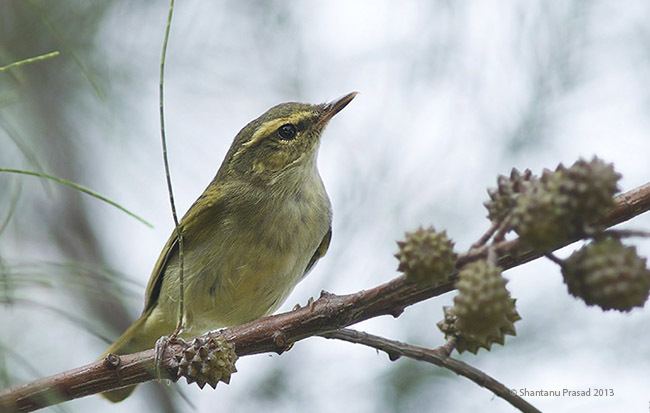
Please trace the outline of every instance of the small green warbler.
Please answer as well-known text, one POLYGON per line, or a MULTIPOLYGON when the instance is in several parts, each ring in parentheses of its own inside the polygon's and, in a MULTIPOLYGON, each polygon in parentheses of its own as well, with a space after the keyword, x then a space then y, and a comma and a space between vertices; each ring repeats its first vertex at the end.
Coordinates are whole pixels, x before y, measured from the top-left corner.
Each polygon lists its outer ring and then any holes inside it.
MULTIPOLYGON (((245 126, 236 136, 215 177, 187 212, 180 222, 183 239, 185 306, 183 337, 191 337, 219 328, 241 324, 272 313, 283 303, 296 285, 326 252, 330 244, 332 215, 330 202, 317 168, 317 155, 321 134, 331 118, 351 102, 357 93, 353 92, 329 103, 315 105, 289 102, 277 105, 245 126)), ((146 289, 143 314, 108 348, 106 353, 127 354, 153 347, 158 338, 174 331, 178 319, 179 303, 179 268, 178 241, 175 231, 164 247, 155 265, 146 289)), ((102 394, 109 400, 117 402, 129 397, 135 386, 131 386, 102 394)))

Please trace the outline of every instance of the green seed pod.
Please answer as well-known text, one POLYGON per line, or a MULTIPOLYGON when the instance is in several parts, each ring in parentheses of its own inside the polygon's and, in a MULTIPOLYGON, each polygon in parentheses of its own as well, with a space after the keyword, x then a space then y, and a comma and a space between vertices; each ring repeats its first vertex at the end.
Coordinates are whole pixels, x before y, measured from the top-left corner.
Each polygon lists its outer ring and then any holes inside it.
POLYGON ((515 303, 505 286, 507 282, 501 275, 501 269, 485 261, 479 261, 468 264, 461 269, 457 284, 458 294, 454 299, 454 307, 444 309, 445 319, 438 323, 438 327, 445 333, 446 337, 457 337, 456 347, 459 352, 468 351, 476 353, 480 347, 490 350, 492 343, 504 344, 505 335, 515 335, 514 322, 518 321, 520 317, 516 310, 515 303))
POLYGON ((512 225, 523 241, 540 250, 546 250, 555 246, 557 242, 570 236, 578 231, 578 227, 574 223, 572 210, 567 196, 549 191, 541 183, 537 183, 530 191, 519 197, 512 213, 512 225))
POLYGON ((450 275, 454 269, 457 255, 453 250, 454 244, 447 236, 445 231, 437 232, 431 227, 426 229, 420 228, 413 232, 405 234, 405 240, 397 242, 399 250, 394 256, 399 260, 398 271, 403 271, 409 280, 426 285, 437 285, 448 281, 450 275))
POLYGON ((646 266, 646 259, 639 257, 635 247, 623 245, 619 239, 613 238, 605 238, 591 243, 574 252, 565 262, 562 269, 562 273, 570 294, 583 300, 588 305, 597 305, 604 310, 615 310, 626 312, 636 307, 643 307, 650 291, 650 271, 646 266))
POLYGON ((583 233, 587 225, 594 225, 605 216, 614 203, 613 195, 619 190, 617 183, 621 176, 614 169, 612 164, 608 164, 598 158, 594 157, 591 161, 579 160, 567 169, 561 163, 553 172, 546 170, 538 182, 518 198, 512 212, 512 225, 524 241, 536 248, 543 250, 552 248, 560 241, 583 233))
POLYGON ((535 179, 531 171, 527 168, 522 174, 515 168, 513 168, 509 177, 500 174, 497 179, 497 187, 488 189, 489 200, 483 203, 488 211, 488 218, 494 223, 500 223, 510 214, 516 203, 516 199, 518 195, 526 191, 535 179))
POLYGON ((604 218, 609 211, 615 204, 614 199, 614 195, 620 191, 618 183, 622 175, 615 171, 613 164, 609 164, 598 158, 594 157, 590 162, 579 160, 570 168, 566 172, 572 185, 564 189, 569 193, 573 194, 577 201, 577 206, 579 213, 585 215, 586 223, 592 223, 600 219, 604 218))
POLYGON ((608 164, 595 156, 590 162, 581 159, 577 161, 569 168, 565 168, 560 164, 554 173, 541 177, 549 192, 566 195, 569 203, 577 220, 588 224, 592 224, 603 218, 614 205, 614 196, 620 189, 618 185, 621 175, 614 170, 613 164, 608 164))

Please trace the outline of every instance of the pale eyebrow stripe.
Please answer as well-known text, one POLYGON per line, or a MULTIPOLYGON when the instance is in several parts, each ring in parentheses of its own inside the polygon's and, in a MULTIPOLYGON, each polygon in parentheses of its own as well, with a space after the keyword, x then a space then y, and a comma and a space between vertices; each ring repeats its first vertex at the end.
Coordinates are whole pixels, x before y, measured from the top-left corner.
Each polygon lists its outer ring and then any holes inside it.
POLYGON ((242 146, 251 146, 256 144, 269 135, 269 132, 277 129, 284 124, 297 124, 306 119, 311 117, 315 114, 310 111, 301 111, 303 112, 298 112, 283 118, 275 119, 263 123, 254 133, 251 139, 243 144, 242 146))

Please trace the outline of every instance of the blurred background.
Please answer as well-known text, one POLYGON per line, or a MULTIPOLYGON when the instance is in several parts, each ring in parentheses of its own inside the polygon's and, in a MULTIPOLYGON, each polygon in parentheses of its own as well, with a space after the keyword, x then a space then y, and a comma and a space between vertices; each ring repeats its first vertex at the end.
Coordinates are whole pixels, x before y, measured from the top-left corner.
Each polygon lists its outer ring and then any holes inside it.
MULTIPOLYGON (((347 294, 396 277, 395 240, 421 224, 445 228, 463 251, 489 226, 482 203, 498 174, 529 167, 535 172, 596 154, 616 165, 625 191, 650 180, 647 156, 650 151, 650 2, 564 1, 283 1, 177 1, 167 59, 166 117, 172 175, 179 212, 184 212, 212 178, 235 134, 243 125, 277 103, 287 101, 323 102, 355 90, 362 92, 330 125, 322 143, 318 164, 334 208, 333 238, 329 253, 283 305, 285 311, 323 290, 347 294)), ((118 210, 73 190, 32 177, 0 174, 0 388, 93 362, 142 309, 144 285, 172 226, 160 150, 157 90, 160 52, 168 2, 4 0, 0 4, 0 66, 57 49, 61 56, 0 74, 0 166, 47 172, 93 188, 153 222, 153 230, 118 210)), ((289 353, 242 358, 230 385, 200 392, 195 386, 147 384, 117 407, 94 395, 49 409, 62 412, 207 412, 216 410, 244 412, 333 411, 382 412, 425 411, 514 411, 511 406, 471 382, 430 365, 404 360, 393 362, 369 348, 314 337, 297 344, 289 353)), ((601 388, 614 389, 613 398, 532 397, 527 399, 543 411, 574 412, 647 411, 650 383, 650 309, 604 313, 570 297, 554 264, 540 261, 506 272, 523 321, 517 323, 518 335, 492 351, 459 357, 511 387, 547 390, 601 388)), ((444 343, 436 324, 453 293, 408 308, 398 320, 386 317, 365 322, 355 328, 430 347, 444 343)), ((650 230, 648 213, 626 225, 650 230)), ((650 255, 650 242, 634 239, 642 255, 650 255)), ((566 256, 576 245, 558 253, 566 256)))

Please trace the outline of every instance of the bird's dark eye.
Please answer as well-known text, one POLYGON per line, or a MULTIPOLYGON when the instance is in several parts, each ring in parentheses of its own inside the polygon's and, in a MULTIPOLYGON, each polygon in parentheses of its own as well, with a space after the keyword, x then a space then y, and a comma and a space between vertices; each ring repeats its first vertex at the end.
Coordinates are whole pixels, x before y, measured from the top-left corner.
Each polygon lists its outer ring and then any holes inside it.
POLYGON ((297 131, 295 126, 291 124, 286 124, 281 126, 278 130, 278 134, 281 139, 286 140, 290 140, 294 138, 295 138, 297 131))

